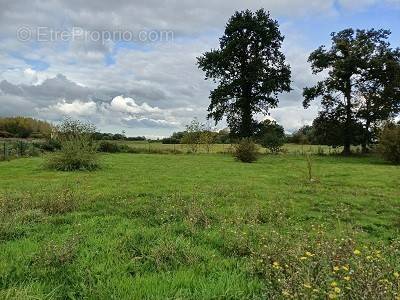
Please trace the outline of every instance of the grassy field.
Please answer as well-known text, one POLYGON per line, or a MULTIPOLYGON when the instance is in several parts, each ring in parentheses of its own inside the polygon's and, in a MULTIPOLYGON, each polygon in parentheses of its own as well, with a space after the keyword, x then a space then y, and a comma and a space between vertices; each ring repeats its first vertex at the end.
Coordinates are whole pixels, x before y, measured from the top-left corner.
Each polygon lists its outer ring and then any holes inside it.
MULTIPOLYGON (((140 149, 148 152, 157 151, 162 151, 177 152, 186 153, 191 148, 184 144, 164 144, 156 142, 140 141, 111 141, 119 144, 123 144, 127 145, 132 148, 136 149, 140 149)), ((334 148, 329 146, 323 145, 309 145, 289 144, 285 144, 282 148, 285 153, 294 154, 300 154, 309 153, 316 154, 320 152, 324 152, 321 154, 336 154, 342 151, 342 147, 334 148)), ((198 145, 198 153, 229 153, 233 150, 233 145, 229 144, 213 144, 209 146, 209 150, 205 145, 198 145)), ((356 152, 361 150, 361 148, 354 146, 352 150, 356 152)), ((260 153, 265 153, 267 150, 259 146, 260 153)))
POLYGON ((94 172, 60 172, 44 170, 42 157, 26 158, 0 163, 0 299, 266 299, 319 299, 334 298, 357 299, 394 299, 399 297, 400 247, 399 243, 400 215, 400 169, 371 157, 312 156, 312 181, 308 180, 307 160, 301 155, 266 155, 254 164, 238 163, 230 155, 216 154, 183 155, 115 154, 101 156, 102 168, 94 172))

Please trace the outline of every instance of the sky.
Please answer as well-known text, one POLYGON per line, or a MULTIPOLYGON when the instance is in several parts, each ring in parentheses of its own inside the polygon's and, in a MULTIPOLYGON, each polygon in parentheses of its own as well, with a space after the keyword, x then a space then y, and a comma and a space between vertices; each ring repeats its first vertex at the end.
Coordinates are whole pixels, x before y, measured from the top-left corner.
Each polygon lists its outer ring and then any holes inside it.
MULTIPOLYGON (((292 132, 304 125, 311 124, 319 109, 317 101, 306 111, 302 106, 302 89, 316 83, 322 76, 312 74, 307 58, 309 54, 320 45, 330 45, 330 34, 350 27, 362 29, 379 28, 390 29, 392 33, 390 40, 392 47, 400 47, 400 0, 249 0, 245 1, 233 0, 198 1, 192 0, 113 0, 92 0, 10 1, 0 0, 0 116, 29 116, 57 123, 67 116, 91 122, 102 132, 125 133, 129 136, 163 137, 180 130, 194 118, 206 123, 209 92, 216 85, 204 79, 204 74, 196 67, 196 57, 209 50, 218 47, 219 39, 230 16, 237 10, 265 8, 279 22, 281 31, 285 38, 282 49, 292 70, 292 92, 279 95, 279 107, 270 111, 270 116, 283 126, 287 132, 292 132)), ((222 121, 216 128, 223 128, 227 125, 222 121)))

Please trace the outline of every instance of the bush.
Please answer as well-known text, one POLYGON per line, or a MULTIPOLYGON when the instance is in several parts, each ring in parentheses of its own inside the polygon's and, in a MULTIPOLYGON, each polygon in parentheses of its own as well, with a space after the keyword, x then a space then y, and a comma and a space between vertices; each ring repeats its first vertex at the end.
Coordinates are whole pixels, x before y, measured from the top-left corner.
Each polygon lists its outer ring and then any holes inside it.
POLYGON ((85 170, 93 170, 99 167, 97 152, 97 146, 94 141, 93 136, 95 129, 93 125, 69 119, 65 119, 61 125, 57 127, 57 138, 60 142, 61 146, 61 150, 57 153, 48 157, 47 166, 53 169, 62 171, 85 170))
POLYGON ((387 124, 384 128, 380 136, 379 146, 379 150, 385 160, 389 161, 395 164, 400 164, 400 125, 392 124, 387 124))
POLYGON ((235 147, 234 151, 234 155, 236 159, 242 161, 242 162, 251 163, 257 160, 258 154, 258 150, 256 144, 249 138, 243 138, 235 147))
POLYGON ((54 152, 61 149, 61 142, 55 139, 51 138, 50 139, 46 139, 44 142, 40 143, 35 143, 35 146, 44 151, 50 152, 54 152))
POLYGON ((121 150, 118 144, 107 141, 102 141, 99 146, 98 151, 100 152, 113 153, 122 152, 119 150, 121 150))
POLYGON ((283 144, 284 146, 284 138, 278 135, 273 132, 268 132, 270 133, 267 133, 262 137, 260 141, 261 145, 270 151, 270 152, 275 154, 280 152, 282 149, 283 144))

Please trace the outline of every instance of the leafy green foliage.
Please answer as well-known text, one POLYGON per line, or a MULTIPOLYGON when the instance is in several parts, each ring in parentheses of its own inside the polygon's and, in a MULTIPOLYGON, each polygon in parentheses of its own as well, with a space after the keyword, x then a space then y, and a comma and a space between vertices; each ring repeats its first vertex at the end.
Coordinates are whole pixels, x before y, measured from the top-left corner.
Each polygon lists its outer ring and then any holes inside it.
POLYGON ((243 162, 247 163, 251 163, 257 160, 258 156, 258 150, 256 145, 251 138, 242 138, 235 146, 233 154, 236 159, 243 162))
POLYGON ((266 120, 260 124, 258 133, 259 139, 260 144, 271 152, 275 154, 281 151, 285 141, 285 137, 284 128, 280 125, 274 121, 266 120))
POLYGON ((201 134, 204 128, 204 124, 201 124, 197 119, 193 119, 190 124, 186 125, 186 130, 181 140, 181 143, 187 145, 188 149, 191 153, 195 153, 198 151, 201 141, 201 134))
POLYGON ((385 159, 395 164, 400 164, 400 125, 392 124, 387 124, 383 129, 379 141, 379 147, 380 151, 385 159))
POLYGON ((25 138, 32 137, 33 135, 37 138, 47 137, 50 136, 52 129, 52 125, 47 122, 31 118, 23 117, 11 117, 9 118, 0 118, 0 137, 12 137, 25 138))
POLYGON ((315 138, 315 132, 313 126, 307 125, 305 125, 298 130, 296 131, 290 136, 287 139, 289 143, 302 144, 302 145, 307 144, 324 144, 322 143, 316 143, 315 138))
POLYGON ((335 119, 331 114, 320 113, 317 118, 313 122, 313 137, 317 144, 326 145, 337 147, 344 145, 343 139, 346 129, 347 125, 352 133, 352 138, 351 145, 359 145, 362 141, 363 130, 362 125, 354 120, 352 120, 352 124, 348 125, 340 119, 335 119))
MULTIPOLYGON (((320 113, 320 117, 324 120, 333 120, 340 124, 341 130, 340 136, 344 147, 343 154, 350 154, 350 147, 354 142, 355 128, 360 127, 360 120, 365 120, 364 133, 364 144, 368 144, 370 125, 374 122, 388 118, 390 114, 395 113, 399 103, 398 93, 400 82, 397 77, 400 68, 399 49, 394 50, 389 47, 388 39, 390 32, 386 30, 359 30, 347 29, 336 33, 332 33, 332 47, 327 50, 322 46, 310 54, 309 59, 314 74, 324 71, 328 71, 328 76, 325 80, 318 82, 315 86, 304 89, 304 107, 307 108, 312 100, 322 96, 321 102, 323 109, 320 113)), ((325 128, 329 131, 330 127, 325 128)))
POLYGON ((208 109, 209 113, 209 118, 213 118, 217 122, 221 121, 225 115, 232 134, 242 137, 249 137, 255 134, 257 124, 252 115, 259 113, 268 113, 269 109, 277 106, 279 93, 290 91, 290 68, 285 62, 285 55, 279 50, 284 39, 279 30, 278 22, 272 19, 266 11, 261 9, 254 12, 248 10, 235 13, 227 23, 224 34, 220 39, 220 45, 219 49, 204 53, 198 60, 198 65, 205 73, 206 78, 218 83, 217 88, 210 92, 211 103, 208 109))
POLYGON ((206 153, 210 153, 212 145, 215 144, 218 133, 214 132, 209 128, 204 128, 202 132, 200 134, 200 143, 204 148, 206 153))
POLYGON ((50 152, 54 152, 61 149, 61 144, 59 140, 55 138, 47 138, 44 142, 40 142, 34 143, 38 146, 37 147, 44 151, 50 152))
POLYGON ((122 152, 121 149, 120 145, 117 144, 109 141, 101 141, 99 145, 98 150, 100 152, 113 153, 122 152))
POLYGON ((57 138, 61 145, 61 150, 53 155, 49 155, 46 163, 48 167, 56 170, 63 171, 86 170, 93 170, 99 168, 97 152, 97 145, 93 139, 93 135, 95 131, 95 127, 88 123, 84 123, 70 119, 65 119, 57 128, 57 138))

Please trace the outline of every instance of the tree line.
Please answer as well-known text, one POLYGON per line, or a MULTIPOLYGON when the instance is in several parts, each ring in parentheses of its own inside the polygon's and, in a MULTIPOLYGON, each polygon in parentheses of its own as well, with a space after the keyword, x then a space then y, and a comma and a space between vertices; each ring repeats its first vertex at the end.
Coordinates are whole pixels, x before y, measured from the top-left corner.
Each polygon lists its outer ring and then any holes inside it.
POLYGON ((44 138, 50 136, 53 126, 48 122, 27 117, 8 117, 6 118, 0 118, 0 137, 7 138, 44 138))
MULTIPOLYGON (((331 34, 331 44, 329 48, 321 46, 310 54, 309 60, 313 74, 322 74, 324 78, 314 86, 303 88, 303 107, 308 108, 313 100, 320 99, 322 108, 313 124, 313 129, 317 136, 324 144, 342 146, 344 154, 349 155, 351 145, 361 144, 364 152, 368 151, 369 146, 376 138, 377 129, 387 120, 392 120, 400 113, 400 49, 391 47, 389 41, 390 31, 381 29, 355 30, 350 28, 331 34)), ((239 138, 251 138, 257 136, 259 123, 254 116, 261 114, 268 115, 271 109, 278 106, 278 94, 291 91, 291 69, 280 49, 284 38, 280 32, 278 22, 270 17, 269 13, 262 9, 253 12, 248 10, 235 13, 228 21, 224 34, 220 39, 219 49, 214 49, 198 57, 198 67, 205 72, 205 78, 213 80, 218 86, 211 92, 208 118, 212 119, 217 123, 226 118, 232 136, 239 138)))

